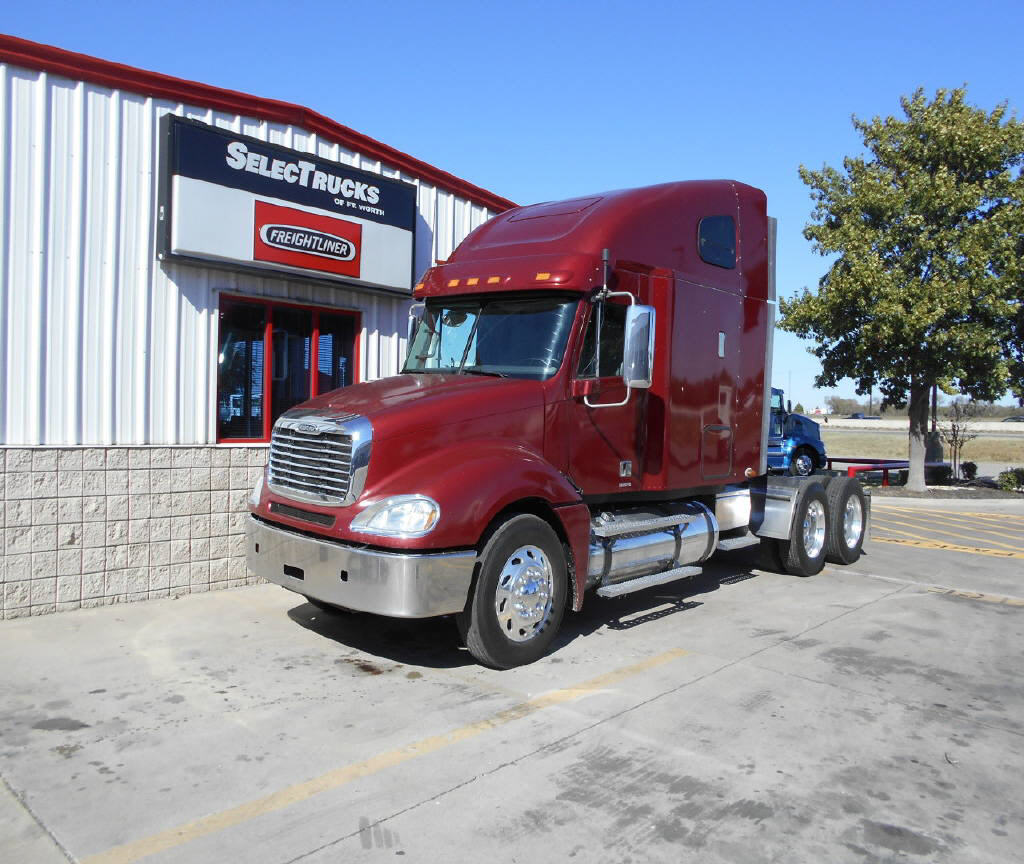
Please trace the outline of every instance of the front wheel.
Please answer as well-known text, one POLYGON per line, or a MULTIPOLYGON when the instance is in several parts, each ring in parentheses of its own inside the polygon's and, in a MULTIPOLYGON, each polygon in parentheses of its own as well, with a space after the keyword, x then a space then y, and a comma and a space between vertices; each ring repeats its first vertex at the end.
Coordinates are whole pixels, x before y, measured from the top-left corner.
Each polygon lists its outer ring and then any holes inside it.
POLYGON ((790 474, 794 476, 809 476, 813 473, 815 466, 815 460, 813 455, 809 449, 805 448, 799 448, 793 455, 790 465, 790 474))
POLYGON ((534 662, 546 653, 559 627, 566 604, 567 590, 567 570, 565 553, 558 537, 548 524, 536 516, 524 514, 510 518, 491 535, 483 549, 474 590, 460 621, 467 649, 479 663, 497 669, 506 669, 534 662))

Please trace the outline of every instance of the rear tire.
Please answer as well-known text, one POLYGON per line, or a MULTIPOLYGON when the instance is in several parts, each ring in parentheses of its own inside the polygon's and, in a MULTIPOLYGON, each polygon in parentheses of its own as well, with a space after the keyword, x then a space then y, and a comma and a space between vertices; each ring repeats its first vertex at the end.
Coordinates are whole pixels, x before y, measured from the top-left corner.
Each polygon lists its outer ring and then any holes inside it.
POLYGON ((546 653, 557 632, 566 606, 567 590, 567 570, 565 554, 560 540, 548 524, 536 516, 524 514, 512 517, 498 527, 486 542, 480 557, 479 572, 470 598, 458 624, 470 654, 483 665, 496 669, 506 669, 534 662, 546 653))
POLYGON ((790 538, 779 542, 779 549, 787 571, 795 576, 806 577, 819 573, 824 566, 826 553, 826 539, 828 527, 828 504, 825 490, 820 482, 814 480, 803 484, 798 492, 790 538))
POLYGON ((853 564, 858 560, 861 554, 866 531, 866 516, 867 512, 866 497, 860 484, 856 479, 848 477, 836 477, 830 482, 826 491, 828 510, 827 550, 826 557, 828 561, 838 564, 853 564))
POLYGON ((760 550, 759 569, 777 573, 784 573, 786 568, 780 549, 780 541, 772 538, 761 538, 760 543, 760 550))

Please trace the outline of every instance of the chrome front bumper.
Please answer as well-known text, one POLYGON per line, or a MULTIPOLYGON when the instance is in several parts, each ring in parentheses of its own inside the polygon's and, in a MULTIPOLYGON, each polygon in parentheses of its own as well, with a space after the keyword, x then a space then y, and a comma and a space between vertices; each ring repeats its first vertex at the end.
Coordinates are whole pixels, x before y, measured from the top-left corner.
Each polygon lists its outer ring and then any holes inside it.
POLYGON ((256 575, 308 597, 355 610, 402 618, 419 618, 460 612, 465 608, 476 560, 476 552, 427 553, 409 554, 374 551, 310 537, 273 526, 249 516, 246 522, 248 568, 256 575))

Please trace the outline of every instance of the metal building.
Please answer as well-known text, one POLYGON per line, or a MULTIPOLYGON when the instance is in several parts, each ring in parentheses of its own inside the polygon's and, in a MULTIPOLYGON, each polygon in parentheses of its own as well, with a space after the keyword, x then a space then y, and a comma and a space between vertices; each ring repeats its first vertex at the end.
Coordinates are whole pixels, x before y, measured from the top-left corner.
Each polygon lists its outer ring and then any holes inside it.
POLYGON ((468 232, 513 203, 304 108, 173 78, 0 35, 0 437, 4 508, 2 577, 4 617, 245 583, 239 521, 276 414, 320 391, 397 373, 404 357, 407 310, 413 281, 437 258, 446 258, 468 232))

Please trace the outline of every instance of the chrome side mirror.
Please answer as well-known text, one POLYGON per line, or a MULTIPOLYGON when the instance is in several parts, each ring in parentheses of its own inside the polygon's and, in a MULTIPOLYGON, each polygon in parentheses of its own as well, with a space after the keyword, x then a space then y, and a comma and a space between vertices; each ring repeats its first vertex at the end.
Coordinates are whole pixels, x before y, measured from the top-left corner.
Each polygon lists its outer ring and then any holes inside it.
POLYGON ((407 335, 410 346, 423 317, 425 308, 425 303, 415 303, 410 306, 408 316, 408 330, 407 335))
POLYGON ((653 306, 631 305, 626 309, 623 366, 623 382, 627 388, 646 389, 652 386, 654 359, 655 320, 656 312, 653 306))

